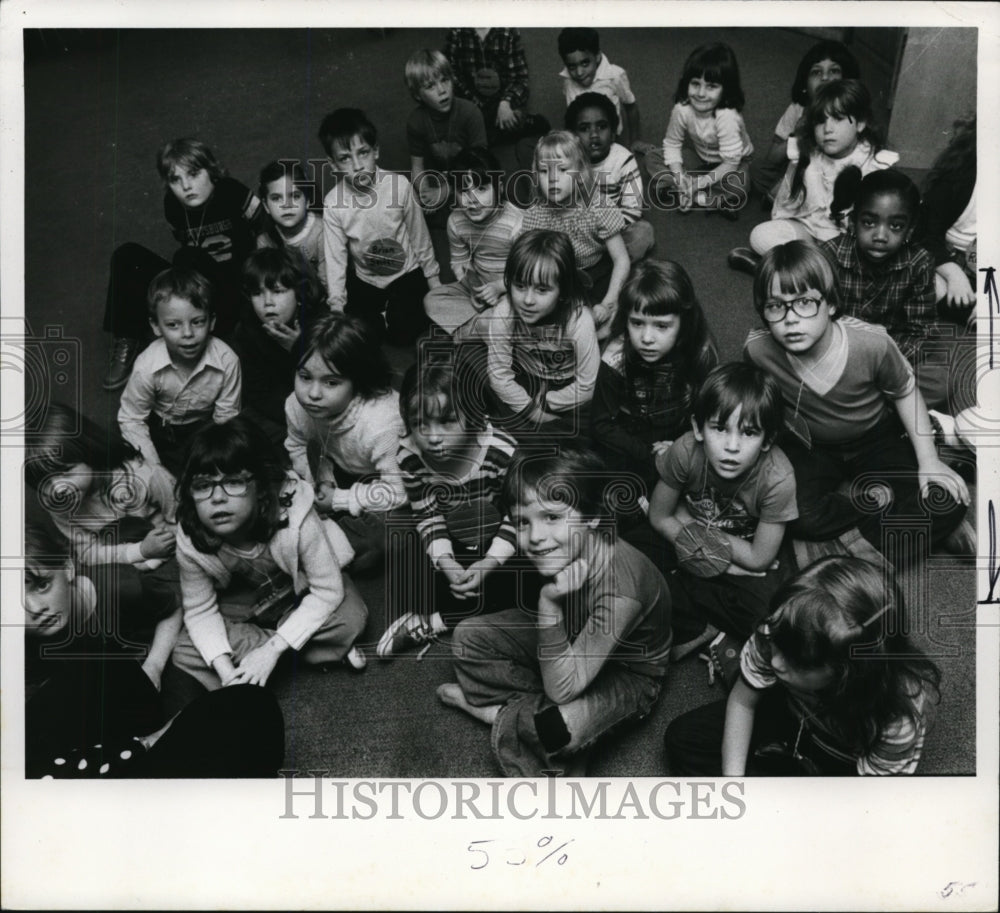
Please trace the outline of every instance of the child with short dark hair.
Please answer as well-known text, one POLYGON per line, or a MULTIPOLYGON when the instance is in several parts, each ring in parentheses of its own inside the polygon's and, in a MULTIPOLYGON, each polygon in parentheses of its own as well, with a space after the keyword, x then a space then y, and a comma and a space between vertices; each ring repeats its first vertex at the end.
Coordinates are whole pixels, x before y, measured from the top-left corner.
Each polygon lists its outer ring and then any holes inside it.
POLYGON ((800 61, 791 89, 791 101, 776 125, 770 149, 760 159, 753 162, 751 172, 754 189, 767 198, 772 198, 777 185, 785 173, 788 164, 787 151, 787 141, 795 132, 817 90, 827 83, 842 79, 860 79, 860 70, 857 60, 846 46, 838 41, 824 40, 812 46, 800 61))
POLYGON ((233 347, 241 361, 243 414, 250 418, 280 447, 286 437, 285 402, 293 390, 295 373, 303 347, 303 340, 309 326, 325 308, 323 289, 305 259, 290 247, 282 248, 264 247, 255 252, 243 263, 242 278, 243 293, 251 305, 237 326, 233 338, 233 347))
MULTIPOLYGON (((929 417, 912 370, 884 328, 839 315, 839 293, 832 267, 821 251, 808 241, 794 241, 772 248, 761 262, 754 281, 754 304, 767 329, 751 330, 744 345, 745 358, 772 374, 784 395, 788 428, 779 441, 795 470, 799 516, 789 528, 797 540, 829 540, 856 529, 876 550, 888 549, 884 538, 886 514, 927 529, 930 542, 964 553, 973 546, 962 522, 970 498, 965 482, 938 458, 929 417), (837 490, 844 481, 867 490, 844 494, 837 490), (872 510, 887 499, 886 488, 891 494, 891 508, 872 510), (924 506, 924 495, 934 506, 924 506), (942 489, 930 494, 931 485, 942 489)), ((892 539, 887 557, 904 560, 923 537, 892 539)))
POLYGON ((622 234, 630 260, 634 263, 649 253, 655 242, 652 226, 641 219, 644 205, 642 176, 634 155, 624 146, 613 141, 617 131, 618 115, 610 98, 597 92, 582 92, 570 103, 565 116, 565 128, 577 135, 589 155, 593 180, 605 196, 619 208, 625 220, 626 226, 622 234))
POLYGON ((455 96, 452 68, 447 58, 438 50, 421 49, 410 55, 405 66, 405 79, 408 89, 418 106, 409 116, 406 129, 411 165, 410 180, 425 210, 436 210, 448 203, 450 186, 448 176, 457 155, 471 147, 488 145, 486 131, 481 110, 471 101, 455 96))
POLYGON ((663 686, 671 645, 669 592, 661 574, 649 560, 602 523, 607 472, 599 458, 585 450, 565 446, 556 454, 518 453, 504 481, 504 497, 515 526, 518 548, 541 577, 525 593, 521 607, 460 622, 453 638, 457 683, 440 686, 438 698, 491 726, 493 752, 505 776, 533 777, 552 772, 585 773, 586 749, 617 724, 649 714, 663 686))
POLYGON ((695 709, 673 721, 665 734, 670 773, 676 776, 902 775, 915 773, 939 697, 940 671, 906 635, 907 624, 902 589, 885 569, 853 557, 830 556, 813 563, 775 595, 772 612, 743 647, 739 676, 727 700, 695 709))
MULTIPOLYGON (((945 329, 937 320, 934 262, 929 253, 911 240, 919 218, 920 196, 917 187, 904 173, 891 169, 869 173, 862 181, 855 199, 849 231, 820 245, 838 275, 843 313, 884 327, 914 368, 920 390, 928 407, 948 410, 956 385, 967 379, 958 377, 953 358, 943 364, 937 355, 947 349, 956 351, 957 327, 945 329), (920 350, 926 339, 936 349, 934 362, 921 363, 920 350)), ((967 391, 964 398, 969 403, 974 402, 974 391, 967 391)))
POLYGON ((337 176, 336 184, 324 200, 324 237, 329 303, 336 310, 345 310, 368 323, 376 337, 397 345, 410 345, 428 326, 421 302, 428 291, 440 285, 439 270, 424 217, 409 181, 401 174, 386 172, 377 167, 379 152, 376 128, 361 110, 341 107, 324 118, 318 135, 337 176))
POLYGON ((211 690, 236 684, 265 685, 283 653, 294 649, 305 663, 318 664, 343 660, 357 671, 365 667, 364 655, 354 645, 367 620, 367 607, 350 579, 340 569, 354 556, 342 532, 330 521, 322 521, 313 509, 312 487, 287 469, 288 457, 251 422, 240 416, 226 423, 206 428, 194 438, 178 487, 178 521, 177 555, 180 571, 185 630, 174 647, 173 663, 211 690))
POLYGON ((156 338, 138 357, 121 398, 118 420, 123 437, 138 450, 151 466, 163 466, 176 477, 183 464, 187 443, 202 424, 211 421, 222 424, 240 412, 241 373, 239 359, 231 348, 212 334, 215 323, 213 289, 206 278, 192 270, 176 267, 161 272, 153 280, 148 289, 148 319, 156 338))
POLYGON ((662 147, 662 163, 655 153, 649 155, 647 165, 652 175, 650 191, 662 199, 667 191, 677 187, 681 211, 687 211, 693 207, 718 209, 733 219, 747 200, 747 166, 754 149, 740 112, 745 102, 736 58, 729 45, 715 42, 697 47, 686 61, 680 78, 662 147), (698 160, 694 173, 685 166, 682 150, 686 142, 691 143, 698 160))
POLYGON ((257 247, 287 249, 296 252, 308 265, 325 288, 326 278, 323 221, 309 210, 313 203, 314 183, 308 179, 301 165, 288 161, 272 161, 263 167, 260 173, 258 190, 264 213, 264 230, 257 236, 257 247))
POLYGON ((400 392, 400 411, 407 433, 400 443, 397 458, 417 528, 434 581, 430 588, 416 587, 417 592, 431 595, 430 603, 404 613, 388 627, 378 644, 377 653, 382 659, 416 646, 427 645, 466 617, 509 606, 517 589, 510 575, 496 573, 516 551, 514 529, 499 502, 500 491, 516 445, 514 439, 468 408, 463 387, 469 379, 456 364, 455 351, 435 352, 425 345, 404 377, 400 392))
MULTIPOLYGON (((227 336, 239 316, 239 268, 246 255, 253 251, 261 217, 260 201, 244 184, 230 177, 207 144, 189 137, 168 142, 157 152, 157 169, 164 184, 164 215, 181 247, 174 255, 173 265, 202 273, 213 284, 219 336, 227 336)), ((129 242, 116 249, 112 256, 103 328, 115 337, 109 366, 103 385, 105 390, 116 390, 125 385, 134 360, 149 336, 145 304, 150 280, 172 264, 141 245, 129 242)))
POLYGON ((631 89, 626 71, 622 68, 611 63, 601 51, 598 31, 588 27, 570 27, 562 30, 557 39, 559 55, 565 65, 560 74, 566 105, 570 106, 579 95, 589 92, 600 93, 612 102, 618 123, 614 128, 614 135, 622 137, 624 147, 629 147, 640 138, 640 115, 635 97, 631 89))
POLYGON ((505 199, 501 185, 503 175, 496 157, 485 148, 472 148, 459 153, 454 159, 452 170, 456 193, 456 205, 447 222, 451 268, 458 281, 437 287, 425 296, 424 307, 430 319, 439 327, 458 336, 470 334, 474 317, 497 304, 504 293, 504 270, 513 239, 521 230, 523 211, 505 199))
POLYGON ((786 525, 797 517, 794 473, 787 457, 773 444, 782 425, 782 404, 780 388, 763 370, 739 362, 720 365, 709 374, 696 397, 691 417, 691 428, 656 458, 659 479, 650 502, 650 523, 674 548, 679 559, 679 569, 668 578, 674 605, 673 627, 675 643, 671 658, 679 660, 723 631, 743 642, 766 612, 768 601, 781 580, 777 560, 786 525))

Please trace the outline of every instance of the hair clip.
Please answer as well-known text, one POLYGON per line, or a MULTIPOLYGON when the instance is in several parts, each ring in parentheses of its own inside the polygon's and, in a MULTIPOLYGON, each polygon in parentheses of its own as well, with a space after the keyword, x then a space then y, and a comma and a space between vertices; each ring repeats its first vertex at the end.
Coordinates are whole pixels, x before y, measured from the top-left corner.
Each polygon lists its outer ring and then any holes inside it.
POLYGON ((868 627, 888 611, 890 607, 888 603, 860 625, 863 628, 868 627))

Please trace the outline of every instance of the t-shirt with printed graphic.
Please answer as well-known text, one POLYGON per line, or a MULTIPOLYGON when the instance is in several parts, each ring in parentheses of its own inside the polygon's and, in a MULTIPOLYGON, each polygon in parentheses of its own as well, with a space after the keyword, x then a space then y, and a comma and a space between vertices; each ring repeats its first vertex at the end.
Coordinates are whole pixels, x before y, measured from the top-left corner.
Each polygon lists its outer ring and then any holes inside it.
POLYGON ((786 523, 798 518, 794 472, 789 461, 780 448, 773 446, 761 453, 756 463, 748 473, 738 479, 724 479, 715 473, 707 458, 703 444, 689 430, 656 458, 657 473, 664 484, 680 493, 693 519, 731 535, 749 541, 753 539, 759 522, 786 523))
POLYGON ((218 263, 229 269, 238 270, 245 258, 255 249, 261 209, 259 199, 242 183, 230 177, 224 177, 215 182, 213 193, 202 206, 194 208, 184 207, 169 189, 164 196, 164 213, 175 237, 182 246, 202 249, 218 263))

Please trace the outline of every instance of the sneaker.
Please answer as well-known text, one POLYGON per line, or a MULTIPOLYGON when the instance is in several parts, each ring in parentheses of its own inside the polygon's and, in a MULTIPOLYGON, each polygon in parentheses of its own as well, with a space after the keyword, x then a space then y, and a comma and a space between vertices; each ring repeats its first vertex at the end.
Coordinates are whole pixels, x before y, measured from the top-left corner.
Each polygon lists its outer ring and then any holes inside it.
POLYGON ((103 381, 103 388, 108 391, 114 391, 124 387, 127 382, 134 362, 139 352, 139 340, 123 337, 114 337, 108 370, 103 381))
POLYGON ((707 624, 703 632, 693 639, 684 643, 675 645, 671 649, 670 656, 671 662, 677 662, 694 652, 700 647, 713 639, 719 634, 719 630, 710 624, 707 624))
POLYGON ((746 273, 752 276, 755 275, 756 268, 761 258, 752 249, 743 247, 732 249, 727 257, 727 265, 732 269, 746 273))
POLYGON ((433 631, 427 619, 413 612, 407 612, 390 625, 382 636, 376 648, 376 654, 381 659, 387 659, 402 652, 420 647, 427 648, 438 639, 437 633, 433 631))
POLYGON ((710 662, 715 674, 714 678, 720 678, 728 691, 740 675, 740 658, 743 642, 730 634, 719 633, 709 646, 709 652, 710 662))
POLYGON ((367 658, 362 649, 355 645, 351 647, 347 654, 343 657, 343 662, 353 670, 357 672, 363 671, 367 666, 367 658))

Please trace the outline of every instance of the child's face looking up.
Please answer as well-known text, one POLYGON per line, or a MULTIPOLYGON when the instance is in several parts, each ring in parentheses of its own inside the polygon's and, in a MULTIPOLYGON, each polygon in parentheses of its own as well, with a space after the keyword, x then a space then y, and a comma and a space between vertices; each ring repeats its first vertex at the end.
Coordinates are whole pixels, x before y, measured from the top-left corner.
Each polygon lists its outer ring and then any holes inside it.
POLYGON ((554 314, 558 306, 560 291, 556 283, 543 275, 541 270, 536 269, 530 278, 516 277, 511 282, 509 293, 514 309, 527 324, 533 325, 543 322, 554 314))
POLYGON ((512 511, 518 542, 519 551, 529 559, 539 573, 546 577, 554 577, 583 553, 586 540, 591 528, 580 511, 559 500, 543 500, 535 489, 529 489, 524 492, 522 502, 512 511))
POLYGON ((424 82, 419 89, 419 98, 421 103, 433 111, 444 114, 451 110, 453 102, 453 84, 451 79, 446 79, 437 74, 424 82))
POLYGON ((863 257, 874 263, 880 263, 892 257, 908 242, 913 230, 912 223, 912 214, 897 192, 874 195, 863 201, 860 211, 855 211, 855 223, 858 247, 863 257))
POLYGON ((713 415, 700 429, 695 422, 693 428, 696 439, 703 443, 707 459, 714 472, 722 478, 729 480, 739 479, 755 466, 762 452, 768 449, 762 430, 749 423, 741 423, 742 405, 739 405, 723 423, 718 414, 713 415))
POLYGON ((443 463, 452 458, 466 456, 476 439, 476 433, 465 428, 461 420, 448 405, 443 394, 438 394, 434 403, 423 402, 417 407, 420 413, 412 424, 412 433, 415 443, 430 463, 443 463))
POLYGON ((570 77, 575 83, 584 88, 590 87, 593 83, 597 69, 601 61, 601 55, 584 50, 574 50, 564 56, 563 60, 570 77))
POLYGON ((358 189, 372 185, 379 154, 378 145, 368 145, 360 135, 354 135, 350 141, 350 145, 346 146, 338 141, 334 141, 331 162, 336 172, 344 176, 351 185, 358 189))
POLYGON ((169 173, 167 180, 168 187, 182 205, 188 208, 196 208, 202 206, 210 197, 214 189, 214 184, 210 175, 205 168, 189 169, 182 166, 174 166, 169 173))
POLYGON ((858 144, 860 135, 866 127, 866 122, 857 120, 849 116, 839 116, 828 111, 824 120, 814 127, 814 136, 817 146, 828 156, 835 159, 844 157, 852 153, 858 144))
POLYGON ((296 397, 303 409, 313 418, 327 420, 334 418, 346 410, 354 396, 353 383, 337 373, 329 366, 318 352, 313 352, 297 371, 294 388, 296 397))
MULTIPOLYGON (((798 356, 821 357, 829 346, 832 335, 832 318, 835 311, 820 291, 814 288, 788 293, 782 291, 780 276, 774 275, 769 302, 765 304, 765 311, 770 303, 774 305, 780 303, 786 305, 784 317, 775 322, 768 321, 768 328, 775 340, 787 351, 798 356), (801 299, 811 299, 818 302, 817 312, 811 317, 801 317, 790 304, 801 299)), ((803 309, 804 301, 798 308, 803 309)))
POLYGON ((171 359, 175 363, 192 367, 198 362, 207 346, 211 331, 214 326, 214 317, 204 310, 198 309, 189 301, 172 295, 168 300, 157 305, 156 321, 150 322, 155 335, 163 339, 171 359))
POLYGON ((721 100, 723 88, 720 83, 710 82, 702 76, 695 76, 689 81, 688 90, 688 102, 697 114, 709 114, 715 111, 721 100))
POLYGON ((634 311, 629 315, 627 327, 630 342, 634 350, 645 363, 656 364, 674 349, 681 328, 681 318, 678 314, 652 315, 634 311))
POLYGON ((496 191, 492 183, 487 182, 484 186, 477 188, 468 183, 457 193, 457 206, 464 211, 471 222, 478 224, 486 221, 493 215, 499 204, 496 191))
POLYGON ((250 296, 252 305, 255 313, 262 323, 286 324, 290 326, 294 323, 297 306, 295 291, 279 286, 273 289, 264 285, 257 293, 250 296))
POLYGON ((840 80, 844 77, 841 65, 830 59, 825 59, 814 64, 808 73, 806 85, 809 99, 813 99, 818 88, 829 82, 840 80))
POLYGON ((62 568, 29 567, 26 571, 24 585, 24 600, 26 633, 43 638, 52 638, 64 630, 71 619, 73 608, 73 565, 67 560, 62 568))
POLYGON ((556 153, 549 153, 545 158, 539 161, 537 172, 537 183, 542 194, 552 203, 561 204, 568 202, 573 196, 579 176, 566 156, 556 153))
POLYGON ((574 131, 586 147, 591 163, 599 163, 608 156, 613 139, 611 125, 604 111, 597 107, 588 107, 581 110, 575 125, 574 131))
POLYGON ((195 511, 199 521, 209 533, 225 542, 235 545, 244 544, 256 518, 258 508, 256 483, 249 473, 235 473, 228 475, 217 473, 212 475, 196 476, 192 481, 192 487, 210 485, 210 490, 205 498, 195 497, 196 492, 192 491, 195 511))
POLYGON ((267 212, 280 229, 291 230, 298 228, 304 221, 307 215, 307 199, 302 190, 295 186, 291 177, 285 176, 269 183, 266 188, 264 205, 267 212))

